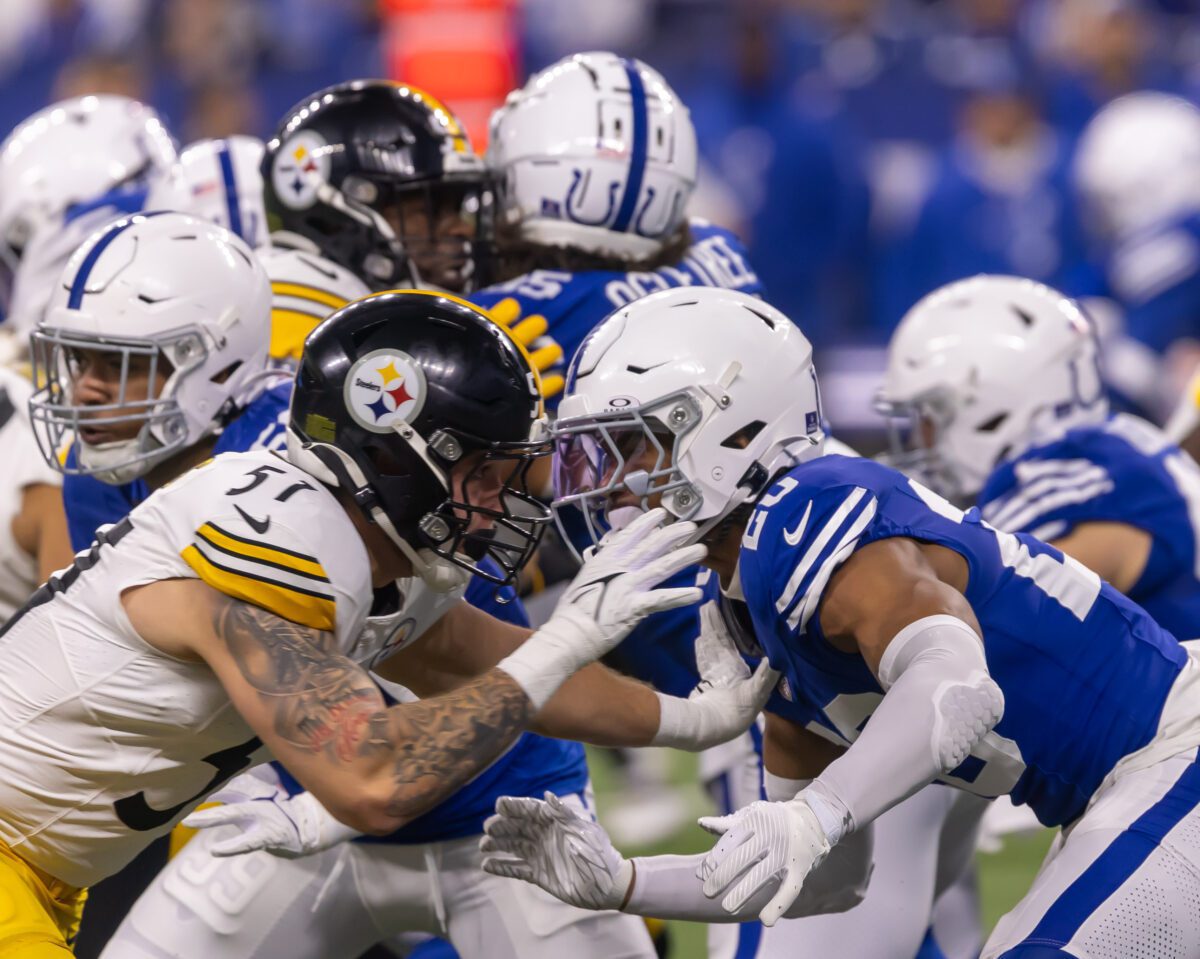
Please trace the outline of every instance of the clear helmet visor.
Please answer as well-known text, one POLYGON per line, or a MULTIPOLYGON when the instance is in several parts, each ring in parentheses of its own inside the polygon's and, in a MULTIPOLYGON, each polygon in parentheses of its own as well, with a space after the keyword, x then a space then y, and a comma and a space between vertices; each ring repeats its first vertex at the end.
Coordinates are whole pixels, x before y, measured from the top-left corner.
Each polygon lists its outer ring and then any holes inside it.
POLYGON ((701 506, 701 498, 683 471, 676 466, 682 439, 697 420, 681 421, 678 433, 666 427, 653 411, 667 405, 680 410, 680 398, 674 397, 652 409, 640 408, 555 424, 552 428, 554 436, 554 513, 561 533, 577 553, 597 543, 612 528, 622 526, 636 513, 663 503, 680 518, 689 518, 701 506))

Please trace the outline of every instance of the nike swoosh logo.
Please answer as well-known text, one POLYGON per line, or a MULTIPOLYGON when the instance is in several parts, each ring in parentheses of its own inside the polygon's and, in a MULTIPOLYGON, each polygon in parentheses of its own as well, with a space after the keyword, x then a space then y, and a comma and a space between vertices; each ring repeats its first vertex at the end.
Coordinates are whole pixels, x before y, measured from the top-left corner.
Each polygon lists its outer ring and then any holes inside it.
POLYGON ((235 508, 243 519, 254 531, 260 535, 266 534, 270 526, 271 520, 270 515, 264 520, 259 520, 249 515, 239 506, 235 504, 235 508))
POLYGON ((793 531, 783 530, 783 536, 788 545, 795 546, 802 540, 812 507, 812 502, 810 499, 805 512, 799 523, 793 531))

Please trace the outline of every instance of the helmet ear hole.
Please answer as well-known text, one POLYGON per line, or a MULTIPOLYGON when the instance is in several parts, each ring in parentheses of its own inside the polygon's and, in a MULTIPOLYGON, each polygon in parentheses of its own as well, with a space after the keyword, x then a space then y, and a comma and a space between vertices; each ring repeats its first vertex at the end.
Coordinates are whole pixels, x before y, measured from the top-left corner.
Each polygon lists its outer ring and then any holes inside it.
POLYGON ((719 444, 723 447, 733 449, 745 449, 762 430, 766 425, 764 421, 756 420, 731 434, 719 444))
POLYGON ((1008 412, 1001 412, 992 417, 980 424, 976 428, 977 432, 986 433, 993 433, 1008 419, 1008 412))
POLYGON ((212 383, 220 384, 224 383, 242 366, 242 361, 238 360, 214 374, 210 379, 212 383))

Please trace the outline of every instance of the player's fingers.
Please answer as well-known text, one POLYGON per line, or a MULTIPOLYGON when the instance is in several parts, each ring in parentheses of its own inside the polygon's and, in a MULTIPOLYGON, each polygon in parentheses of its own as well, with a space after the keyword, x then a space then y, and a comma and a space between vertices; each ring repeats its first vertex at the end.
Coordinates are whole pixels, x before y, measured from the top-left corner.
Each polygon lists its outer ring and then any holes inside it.
POLYGON ((529 347, 536 339, 546 333, 548 329, 548 322, 544 316, 536 314, 524 318, 509 326, 509 330, 512 336, 525 347, 529 347))
POLYGON ((482 866, 485 871, 491 874, 507 878, 521 879, 530 882, 534 882, 532 866, 520 859, 495 856, 488 856, 483 859, 482 866))
POLYGON ((243 833, 234 837, 214 843, 210 846, 210 851, 213 856, 223 858, 241 855, 263 849, 264 845, 256 834, 247 834, 243 833))
POLYGON ((194 811, 184 818, 182 825, 195 829, 203 829, 218 826, 242 819, 241 814, 231 806, 217 806, 211 808, 207 808, 194 811))
POLYGON ((760 698, 764 704, 779 681, 781 675, 779 671, 773 669, 765 658, 760 662, 751 679, 756 698, 760 698))
POLYGON ((564 377, 558 374, 549 374, 541 377, 542 394, 544 398, 551 398, 556 396, 564 390, 565 386, 565 381, 564 377))
POLYGON ((732 815, 726 815, 722 816, 707 816, 698 818, 698 824, 709 833, 718 836, 722 836, 730 827, 735 819, 732 815))
POLYGON ((712 865, 704 881, 703 890, 705 895, 712 898, 725 894, 738 879, 767 855, 767 850, 757 843, 752 842, 753 834, 745 835, 735 828, 726 833, 705 859, 702 866, 711 861, 712 865))
POLYGON ((773 897, 760 912, 760 920, 768 927, 773 926, 785 913, 801 892, 803 880, 798 871, 789 867, 785 873, 783 881, 773 897))
POLYGON ((563 357, 563 349, 556 343, 540 347, 531 351, 529 355, 532 366, 540 372, 544 372, 559 363, 563 357))
POLYGON ((747 902, 756 896, 778 871, 778 866, 774 870, 764 854, 764 858, 755 863, 733 886, 722 901, 722 908, 732 915, 741 911, 747 902))
POLYGON ((493 321, 502 326, 509 327, 519 318, 521 310, 519 302, 515 298, 507 297, 494 304, 488 311, 493 321))

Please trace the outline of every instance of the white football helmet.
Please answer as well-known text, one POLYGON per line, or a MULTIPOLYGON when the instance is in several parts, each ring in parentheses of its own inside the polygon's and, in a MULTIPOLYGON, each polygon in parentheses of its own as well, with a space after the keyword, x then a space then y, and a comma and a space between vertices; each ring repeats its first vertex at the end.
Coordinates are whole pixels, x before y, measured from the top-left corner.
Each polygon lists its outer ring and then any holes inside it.
POLYGON ((644 510, 655 493, 674 516, 701 523, 701 535, 737 507, 758 496, 781 471, 822 453, 824 437, 817 380, 809 341, 785 315, 756 297, 725 289, 698 287, 663 291, 636 301, 614 313, 593 330, 573 358, 555 425, 555 509, 581 508, 594 541, 610 526, 609 501, 614 494, 633 493, 644 510), (657 456, 653 469, 626 472, 625 462, 652 449, 657 456))
MULTIPOLYGON (((34 246, 46 244, 73 222, 103 210, 106 219, 141 209, 147 187, 156 179, 167 175, 177 156, 174 142, 153 108, 124 96, 102 95, 67 99, 37 112, 18 125, 0 146, 0 270, 9 278, 0 284, 0 295, 8 306, 13 274, 34 246)), ((57 275, 70 252, 98 223, 93 219, 54 263, 53 276, 57 275)), ((18 311, 10 308, 10 318, 18 311)))
POLYGON ((979 493, 994 467, 1031 446, 1049 441, 1072 427, 1104 420, 1108 410, 1098 364, 1097 339, 1092 325, 1073 300, 1041 283, 1016 277, 983 275, 945 285, 919 301, 902 319, 889 344, 886 374, 876 405, 892 426, 893 464, 950 498, 963 501, 979 493))
POLYGON ((268 247, 256 251, 270 279, 272 292, 271 329, 269 355, 274 364, 294 369, 300 358, 305 338, 325 318, 352 301, 369 295, 371 291, 365 283, 347 269, 314 253, 292 248, 268 247))
POLYGON ((1130 94, 1105 105, 1090 121, 1081 138, 1074 162, 1074 178, 1086 209, 1097 230, 1108 237, 1124 237, 1150 225, 1200 210, 1200 109, 1180 97, 1149 91, 1130 94))
POLYGON ((265 149, 264 142, 252 136, 236 135, 225 138, 200 140, 185 147, 168 177, 164 177, 149 190, 145 206, 147 210, 174 210, 191 213, 222 226, 239 236, 253 249, 264 246, 268 239, 263 194, 263 182, 260 170, 265 149))
POLYGON ((572 247, 599 254, 638 259, 654 255, 681 225, 697 176, 697 141, 688 110, 659 73, 640 61, 603 51, 569 56, 532 77, 522 89, 513 92, 491 118, 487 161, 502 180, 501 217, 528 241, 544 245, 572 247))
POLYGON ((221 428, 244 407, 263 384, 272 293, 264 268, 243 241, 223 228, 190 215, 173 212, 152 212, 118 220, 93 236, 72 255, 53 294, 45 318, 31 338, 35 382, 41 384, 29 405, 41 452, 51 464, 68 473, 93 475, 111 484, 127 482, 221 428), (116 400, 102 405, 75 402, 74 395, 82 351, 101 351, 120 374, 116 400), (135 356, 147 359, 151 385, 159 372, 167 378, 159 395, 147 398, 127 396, 130 365, 135 356), (84 431, 126 426, 141 424, 133 439, 90 444, 84 441, 84 431), (60 463, 59 454, 73 437, 79 441, 76 466, 60 463))

